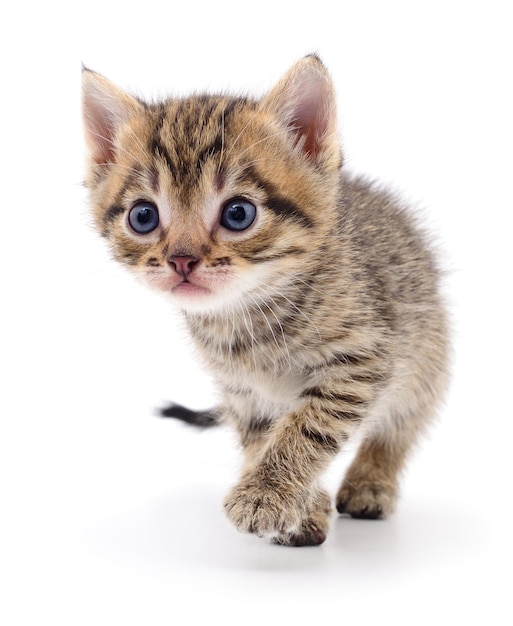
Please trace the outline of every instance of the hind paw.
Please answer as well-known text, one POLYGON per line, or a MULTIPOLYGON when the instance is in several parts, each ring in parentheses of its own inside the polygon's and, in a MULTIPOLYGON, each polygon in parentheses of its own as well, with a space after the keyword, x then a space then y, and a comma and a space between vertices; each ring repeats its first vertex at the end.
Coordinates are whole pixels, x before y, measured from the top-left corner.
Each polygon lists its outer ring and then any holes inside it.
POLYGON ((336 502, 337 511, 341 514, 349 514, 351 517, 359 519, 383 519, 389 516, 394 510, 397 498, 397 490, 387 485, 373 484, 368 484, 356 485, 345 482, 340 489, 337 495, 336 502))

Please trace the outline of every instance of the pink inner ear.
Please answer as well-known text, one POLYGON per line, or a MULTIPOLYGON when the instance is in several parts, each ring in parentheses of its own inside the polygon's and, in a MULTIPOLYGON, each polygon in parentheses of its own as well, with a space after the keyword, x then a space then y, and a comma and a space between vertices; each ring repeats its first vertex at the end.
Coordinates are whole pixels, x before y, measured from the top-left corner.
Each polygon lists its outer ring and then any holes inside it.
POLYGON ((280 121, 289 129, 290 137, 304 156, 316 165, 333 168, 340 166, 340 153, 337 135, 336 100, 331 80, 326 69, 317 57, 310 55, 295 64, 262 101, 265 109, 275 114, 280 121))
POLYGON ((86 138, 90 151, 90 157, 95 164, 106 164, 115 162, 116 156, 116 150, 115 143, 117 131, 137 110, 138 102, 116 87, 106 79, 90 71, 85 71, 83 75, 83 114, 86 138))
POLYGON ((292 117, 291 122, 299 136, 304 142, 302 146, 304 153, 315 161, 321 151, 323 146, 322 142, 327 130, 327 123, 323 109, 323 93, 320 85, 317 81, 315 84, 308 86, 308 91, 300 95, 292 117))
POLYGON ((326 147, 326 143, 329 139, 330 128, 335 125, 334 114, 333 95, 330 80, 316 72, 310 71, 297 78, 288 95, 289 116, 288 123, 295 133, 305 155, 313 161, 318 161, 321 154, 326 147))
POLYGON ((97 164, 112 163, 115 161, 115 149, 113 141, 114 130, 108 118, 101 109, 92 105, 89 110, 85 113, 87 131, 90 145, 92 149, 92 158, 97 164))

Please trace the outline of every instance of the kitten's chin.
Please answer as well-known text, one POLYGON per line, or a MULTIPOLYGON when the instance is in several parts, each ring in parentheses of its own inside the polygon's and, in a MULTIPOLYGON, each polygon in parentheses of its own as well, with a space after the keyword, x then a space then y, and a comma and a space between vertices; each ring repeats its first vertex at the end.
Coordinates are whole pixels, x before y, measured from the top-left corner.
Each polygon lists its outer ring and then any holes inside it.
POLYGON ((174 305, 184 310, 199 311, 213 309, 212 303, 219 298, 217 298, 213 289, 203 286, 196 281, 181 281, 179 277, 174 275, 157 272, 151 272, 140 276, 146 284, 155 290, 168 296, 174 305))
POLYGON ((201 315, 203 314, 208 315, 217 314, 225 310, 232 310, 234 306, 240 299, 240 294, 234 284, 229 289, 221 287, 211 289, 194 284, 185 282, 167 291, 167 293, 175 306, 188 313, 201 315))
POLYGON ((189 282, 182 282, 171 289, 167 291, 174 304, 185 311, 196 312, 206 312, 218 307, 215 304, 218 299, 212 290, 202 286, 189 282))
POLYGON ((174 306, 188 313, 206 314, 218 311, 224 307, 226 303, 226 296, 214 289, 204 287, 194 283, 188 282, 183 282, 165 291, 171 300, 174 306))
POLYGON ((262 278, 255 271, 249 276, 228 276, 224 274, 213 278, 193 275, 187 280, 181 281, 177 276, 155 272, 141 276, 150 287, 166 295, 174 306, 186 312, 209 315, 221 312, 225 310, 231 311, 240 306, 245 294, 252 292, 260 287, 262 278))

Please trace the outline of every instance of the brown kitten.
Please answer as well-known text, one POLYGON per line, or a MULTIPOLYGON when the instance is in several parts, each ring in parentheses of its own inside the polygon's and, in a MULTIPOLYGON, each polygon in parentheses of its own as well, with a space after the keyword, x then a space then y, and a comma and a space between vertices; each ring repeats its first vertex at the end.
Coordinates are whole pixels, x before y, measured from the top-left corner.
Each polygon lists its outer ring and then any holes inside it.
POLYGON ((116 258, 152 287, 165 292, 184 312, 193 340, 219 382, 224 404, 214 413, 196 414, 181 407, 169 407, 168 414, 206 426, 223 419, 238 429, 247 460, 241 479, 225 499, 225 512, 238 529, 287 545, 311 545, 323 543, 329 526, 330 498, 318 485, 320 475, 351 436, 362 431, 364 440, 336 496, 337 511, 361 518, 383 518, 393 511, 398 491, 398 476, 412 447, 433 416, 447 383, 447 320, 439 290, 439 273, 429 242, 397 198, 375 186, 342 170, 334 91, 328 72, 316 56, 302 58, 262 100, 205 95, 148 104, 123 92, 101 76, 87 70, 83 72, 83 106, 86 136, 90 153, 87 183, 97 228, 107 239, 116 258))

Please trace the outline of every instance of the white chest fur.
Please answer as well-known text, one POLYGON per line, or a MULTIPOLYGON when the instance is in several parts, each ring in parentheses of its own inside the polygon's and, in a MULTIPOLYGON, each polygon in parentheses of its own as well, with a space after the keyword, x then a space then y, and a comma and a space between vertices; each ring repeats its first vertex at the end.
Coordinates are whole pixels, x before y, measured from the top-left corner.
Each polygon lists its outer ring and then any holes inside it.
POLYGON ((301 393, 310 382, 304 374, 290 372, 278 376, 273 372, 257 372, 239 371, 230 382, 229 389, 239 389, 240 391, 227 393, 227 401, 237 413, 239 419, 248 420, 257 418, 274 421, 296 409, 301 403, 301 393))

